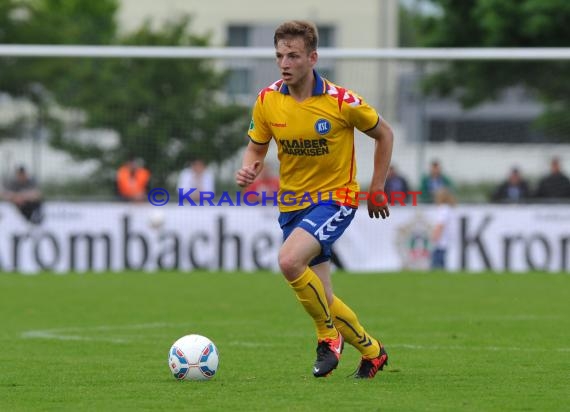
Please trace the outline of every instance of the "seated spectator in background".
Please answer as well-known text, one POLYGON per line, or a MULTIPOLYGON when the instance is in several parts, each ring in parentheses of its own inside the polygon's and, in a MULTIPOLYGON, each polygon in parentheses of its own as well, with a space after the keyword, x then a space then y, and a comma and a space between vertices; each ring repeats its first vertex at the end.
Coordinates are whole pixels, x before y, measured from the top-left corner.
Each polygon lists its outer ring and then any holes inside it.
POLYGON ((535 193, 535 197, 545 199, 570 199, 570 179, 562 172, 559 157, 555 157, 551 160, 550 173, 542 178, 539 182, 535 193))
POLYGON ((420 199, 426 203, 433 203, 434 199, 434 195, 437 190, 441 188, 445 188, 452 190, 453 185, 451 179, 442 173, 441 166, 438 160, 434 160, 431 162, 429 174, 422 176, 420 191, 421 191, 420 199))
MULTIPOLYGON (((407 180, 399 174, 395 166, 391 165, 389 169, 385 184, 385 188, 384 190, 389 202, 392 197, 392 193, 405 193, 405 196, 400 196, 407 205, 409 197, 408 192, 409 192, 409 188, 407 180)), ((399 204, 397 201, 395 204, 399 204)))
MULTIPOLYGON (((270 199, 274 196, 274 192, 279 192, 279 180, 278 176, 274 175, 271 167, 269 164, 265 164, 262 170, 253 183, 244 190, 244 193, 249 192, 256 192, 259 194, 258 196, 250 195, 249 194, 247 198, 249 202, 262 201, 263 197, 262 193, 266 192, 265 198, 270 199)), ((274 202, 271 200, 267 200, 267 203, 274 202)))
POLYGON ((16 169, 15 176, 6 186, 6 190, 0 194, 0 198, 4 199, 14 204, 25 218, 28 221, 34 224, 40 224, 43 219, 42 207, 43 203, 42 194, 35 180, 29 176, 24 166, 20 166, 16 169))
POLYGON ((151 174, 149 170, 144 167, 144 161, 141 159, 132 158, 118 169, 116 176, 117 192, 119 197, 124 201, 139 202, 147 200, 147 195, 151 174))
POLYGON ((210 192, 215 193, 215 180, 213 172, 208 168, 205 162, 201 159, 194 159, 189 162, 187 167, 180 172, 178 180, 177 191, 182 190, 184 194, 192 189, 196 189, 188 196, 195 201, 200 201, 200 192, 210 192))
POLYGON ((439 188, 434 195, 434 201, 437 206, 435 213, 436 213, 431 237, 432 245, 432 255, 431 268, 446 270, 446 259, 447 251, 450 245, 454 240, 454 235, 456 227, 454 207, 455 207, 456 201, 450 190, 446 188, 439 188))
POLYGON ((507 179, 497 187, 490 197, 493 202, 512 203, 518 203, 523 202, 530 196, 530 192, 528 184, 521 176, 518 168, 513 167, 507 179))

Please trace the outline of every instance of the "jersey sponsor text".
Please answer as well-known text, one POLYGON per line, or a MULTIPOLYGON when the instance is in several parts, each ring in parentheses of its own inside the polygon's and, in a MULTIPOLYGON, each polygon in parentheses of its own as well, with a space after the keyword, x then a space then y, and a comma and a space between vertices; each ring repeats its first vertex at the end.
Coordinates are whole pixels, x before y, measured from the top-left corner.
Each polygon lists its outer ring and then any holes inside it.
POLYGON ((291 140, 283 139, 279 139, 283 152, 283 153, 298 156, 321 156, 329 154, 329 148, 326 139, 308 139, 300 138, 291 140))

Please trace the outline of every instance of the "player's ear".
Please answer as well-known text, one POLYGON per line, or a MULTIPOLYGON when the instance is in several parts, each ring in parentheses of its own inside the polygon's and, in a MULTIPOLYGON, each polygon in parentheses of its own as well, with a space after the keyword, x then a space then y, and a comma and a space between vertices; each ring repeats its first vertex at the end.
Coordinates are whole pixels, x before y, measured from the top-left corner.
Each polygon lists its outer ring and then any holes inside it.
POLYGON ((317 63, 318 59, 318 54, 316 50, 314 50, 309 53, 309 61, 310 61, 312 65, 315 65, 317 63))

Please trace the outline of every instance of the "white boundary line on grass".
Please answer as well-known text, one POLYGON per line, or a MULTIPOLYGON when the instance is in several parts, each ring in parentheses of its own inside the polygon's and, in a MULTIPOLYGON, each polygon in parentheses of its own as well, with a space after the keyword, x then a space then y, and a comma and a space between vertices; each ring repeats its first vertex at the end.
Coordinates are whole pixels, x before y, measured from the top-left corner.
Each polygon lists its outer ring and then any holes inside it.
MULTIPOLYGON (((108 337, 86 336, 80 332, 99 331, 129 330, 150 329, 174 326, 179 326, 179 324, 163 323, 147 323, 145 324, 117 325, 104 325, 92 327, 76 327, 25 331, 21 334, 21 338, 26 339, 41 339, 67 341, 104 342, 119 344, 124 344, 132 342, 135 338, 129 339, 114 337, 108 337)), ((394 343, 385 345, 389 348, 399 348, 415 350, 457 350, 505 352, 570 352, 570 347, 552 348, 524 347, 478 346, 454 345, 421 345, 405 343, 394 343)), ((233 341, 228 344, 234 346, 250 348, 271 347, 279 347, 284 345, 276 345, 272 343, 248 341, 233 341)), ((136 339, 139 340, 142 338, 138 337, 136 339)))
POLYGON ((21 337, 25 339, 46 339, 50 340, 73 341, 92 341, 116 343, 127 343, 128 340, 117 338, 91 337, 83 336, 79 335, 75 335, 61 334, 65 332, 61 330, 35 330, 29 331, 22 333, 21 337))
POLYGON ((387 349, 391 347, 418 350, 458 350, 481 351, 492 351, 523 352, 549 352, 553 351, 558 352, 570 352, 570 348, 547 348, 525 347, 512 347, 490 346, 473 346, 451 345, 420 345, 401 343, 394 344, 386 344, 387 349))
POLYGON ((45 329, 25 331, 20 335, 24 339, 43 339, 69 341, 92 341, 116 343, 122 344, 132 341, 128 339, 108 337, 85 336, 80 332, 97 331, 132 330, 147 329, 151 329, 172 326, 172 324, 166 323, 147 323, 145 324, 117 325, 105 325, 90 327, 74 327, 50 329, 45 329))

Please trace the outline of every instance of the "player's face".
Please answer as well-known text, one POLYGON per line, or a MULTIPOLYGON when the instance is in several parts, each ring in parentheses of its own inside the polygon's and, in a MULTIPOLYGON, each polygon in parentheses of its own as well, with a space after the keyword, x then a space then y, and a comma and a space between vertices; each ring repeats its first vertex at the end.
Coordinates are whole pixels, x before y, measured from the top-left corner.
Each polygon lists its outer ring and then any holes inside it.
POLYGON ((317 55, 316 51, 307 52, 304 42, 300 36, 294 38, 282 39, 278 41, 276 48, 276 61, 281 73, 281 76, 287 86, 294 87, 312 78, 312 70, 317 61, 317 55))

